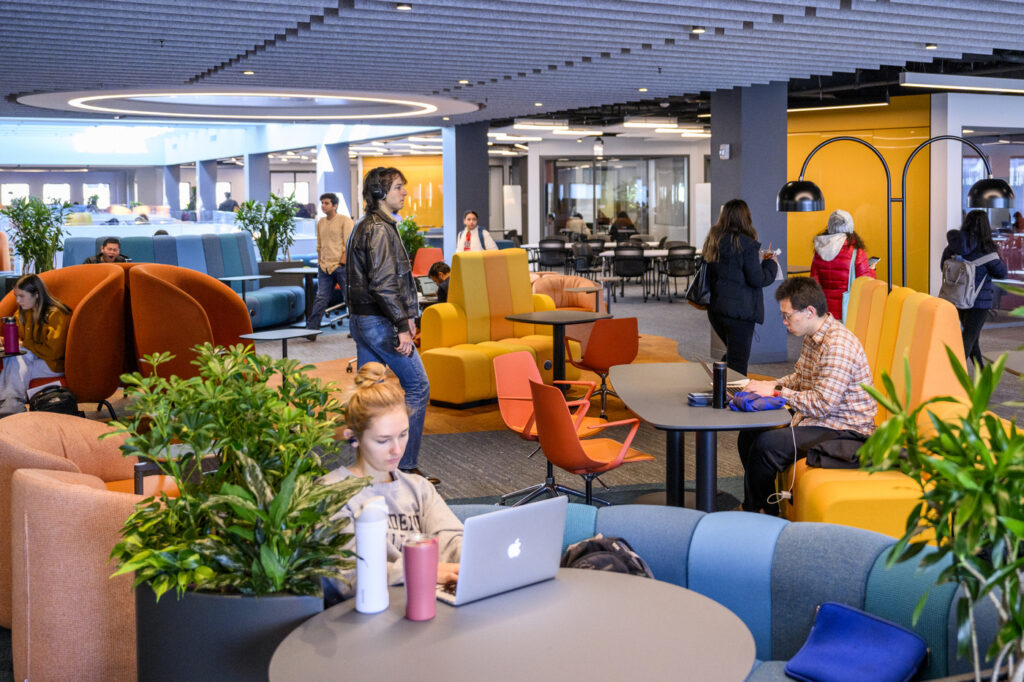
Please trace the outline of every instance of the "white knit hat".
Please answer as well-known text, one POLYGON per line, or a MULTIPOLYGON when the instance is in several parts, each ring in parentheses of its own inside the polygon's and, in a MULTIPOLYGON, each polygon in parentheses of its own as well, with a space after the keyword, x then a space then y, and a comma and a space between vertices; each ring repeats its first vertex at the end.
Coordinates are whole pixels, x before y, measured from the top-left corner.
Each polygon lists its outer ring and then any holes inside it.
POLYGON ((854 222, 851 214, 844 210, 839 209, 834 211, 828 218, 827 227, 828 234, 845 233, 852 233, 854 230, 854 222))

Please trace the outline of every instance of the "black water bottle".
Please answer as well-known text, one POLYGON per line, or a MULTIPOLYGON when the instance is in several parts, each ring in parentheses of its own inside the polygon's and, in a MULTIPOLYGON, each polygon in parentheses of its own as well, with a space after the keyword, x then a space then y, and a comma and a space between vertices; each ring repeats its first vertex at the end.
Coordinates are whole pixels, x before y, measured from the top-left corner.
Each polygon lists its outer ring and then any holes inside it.
POLYGON ((724 409, 726 406, 726 378, 727 366, 725 362, 714 362, 712 374, 712 407, 718 409, 724 409))

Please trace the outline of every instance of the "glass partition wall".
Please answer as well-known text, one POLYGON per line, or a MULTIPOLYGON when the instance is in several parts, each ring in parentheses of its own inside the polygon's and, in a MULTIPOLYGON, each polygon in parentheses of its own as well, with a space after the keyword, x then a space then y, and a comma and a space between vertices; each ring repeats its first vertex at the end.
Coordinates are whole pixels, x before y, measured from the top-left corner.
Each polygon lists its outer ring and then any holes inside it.
POLYGON ((671 240, 689 241, 689 195, 688 191, 689 157, 684 155, 667 157, 638 157, 599 159, 591 158, 559 158, 545 161, 545 213, 548 217, 543 235, 558 233, 573 214, 579 213, 592 231, 607 232, 613 221, 627 219, 639 233, 651 235, 655 240, 665 237, 671 240))

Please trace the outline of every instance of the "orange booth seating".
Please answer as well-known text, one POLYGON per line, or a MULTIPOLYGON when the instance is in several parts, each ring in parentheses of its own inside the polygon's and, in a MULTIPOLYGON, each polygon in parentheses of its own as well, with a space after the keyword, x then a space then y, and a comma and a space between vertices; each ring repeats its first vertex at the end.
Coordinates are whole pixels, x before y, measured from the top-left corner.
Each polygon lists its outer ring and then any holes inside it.
MULTIPOLYGON (((183 267, 152 263, 139 263, 127 270, 131 295, 131 313, 137 357, 165 351, 173 352, 174 358, 159 367, 160 376, 196 377, 197 369, 190 363, 195 357, 192 347, 205 342, 226 346, 245 342, 239 336, 253 331, 247 308, 237 293, 225 284, 208 275, 183 267)), ((144 374, 151 370, 147 367, 139 367, 144 374)))
MULTIPOLYGON (((114 263, 72 266, 44 272, 39 275, 50 293, 68 306, 72 311, 67 336, 65 362, 65 382, 80 402, 104 403, 119 388, 125 353, 125 278, 123 269, 114 263)), ((11 291, 0 302, 0 316, 14 316, 17 306, 11 291)))
MULTIPOLYGON (((526 252, 520 248, 477 252, 459 252, 453 257, 448 302, 430 306, 424 312, 421 322, 421 356, 431 384, 431 403, 448 407, 467 407, 496 399, 497 394, 493 368, 493 358, 506 353, 523 350, 530 351, 546 383, 552 381, 552 331, 550 326, 512 322, 505 319, 506 315, 555 309, 550 296, 532 293, 526 252)), ((566 379, 577 379, 580 371, 567 365, 566 379)))
MULTIPOLYGON (((933 397, 944 395, 966 398, 947 359, 946 346, 952 349, 960 361, 965 362, 957 309, 947 301, 897 286, 886 294, 886 283, 869 278, 857 278, 851 291, 847 324, 862 342, 872 370, 874 385, 880 388, 882 372, 888 373, 902 399, 907 389, 904 379, 904 360, 910 361, 910 406, 916 406, 933 397)), ((859 470, 812 468, 801 460, 779 475, 778 488, 785 491, 793 484, 793 501, 782 504, 782 512, 790 521, 820 521, 863 528, 899 538, 904 534, 906 520, 919 498, 920 490, 913 480, 897 471, 870 473, 859 470)), ((931 410, 942 417, 961 408, 955 404, 940 404, 931 410)), ((880 424, 890 416, 880 406, 875 423, 880 424)), ((921 428, 931 429, 926 413, 921 428)))

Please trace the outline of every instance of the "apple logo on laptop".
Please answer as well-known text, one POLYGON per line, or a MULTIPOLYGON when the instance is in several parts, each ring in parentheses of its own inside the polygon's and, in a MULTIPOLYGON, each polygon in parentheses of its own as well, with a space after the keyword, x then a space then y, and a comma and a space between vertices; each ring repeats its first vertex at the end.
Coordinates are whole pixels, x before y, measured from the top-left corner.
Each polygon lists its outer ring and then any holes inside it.
POLYGON ((522 544, 519 538, 516 538, 514 542, 508 546, 507 554, 510 559, 514 559, 518 557, 521 553, 521 546, 522 544))

